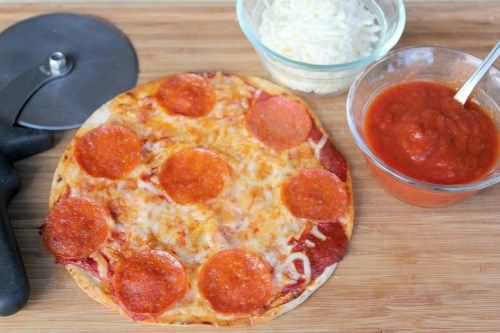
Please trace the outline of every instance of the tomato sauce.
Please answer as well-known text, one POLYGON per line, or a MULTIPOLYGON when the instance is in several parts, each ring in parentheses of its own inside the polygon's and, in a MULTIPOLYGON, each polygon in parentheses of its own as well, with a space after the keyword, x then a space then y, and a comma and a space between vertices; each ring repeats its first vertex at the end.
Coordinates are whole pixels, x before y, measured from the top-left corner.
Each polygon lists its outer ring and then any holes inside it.
POLYGON ((369 108, 365 117, 364 132, 370 147, 388 166, 412 178, 428 182, 445 185, 470 183, 481 178, 491 170, 495 163, 498 155, 498 136, 495 124, 491 116, 476 103, 469 101, 463 106, 453 99, 456 92, 453 88, 439 83, 427 81, 411 81, 388 88, 375 97, 369 108))

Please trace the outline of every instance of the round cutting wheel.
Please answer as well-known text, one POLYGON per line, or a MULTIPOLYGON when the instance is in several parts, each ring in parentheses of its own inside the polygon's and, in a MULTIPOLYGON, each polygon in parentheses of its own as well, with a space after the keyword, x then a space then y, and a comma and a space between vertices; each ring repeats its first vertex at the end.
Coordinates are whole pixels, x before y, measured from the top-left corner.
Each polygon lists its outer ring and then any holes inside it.
POLYGON ((36 65, 56 51, 60 51, 71 56, 74 62, 74 68, 67 76, 47 83, 30 98, 17 119, 17 123, 24 126, 43 129, 60 130, 78 127, 101 105, 116 95, 134 86, 137 80, 138 66, 137 58, 132 45, 125 35, 109 23, 93 17, 68 13, 57 13, 38 16, 19 22, 0 33, 0 89, 22 73, 36 65))

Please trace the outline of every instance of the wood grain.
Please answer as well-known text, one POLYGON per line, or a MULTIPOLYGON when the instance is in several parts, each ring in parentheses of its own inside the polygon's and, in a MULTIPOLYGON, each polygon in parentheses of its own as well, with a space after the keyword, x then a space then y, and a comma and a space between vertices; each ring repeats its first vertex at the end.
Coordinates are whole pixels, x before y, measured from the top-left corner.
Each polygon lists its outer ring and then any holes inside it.
MULTIPOLYGON (((356 212, 355 229, 349 251, 332 278, 300 307, 269 323, 253 327, 247 330, 269 332, 281 331, 302 332, 353 331, 358 332, 415 330, 430 331, 497 331, 500 327, 500 187, 490 188, 455 206, 438 209, 424 209, 402 203, 388 195, 379 187, 367 169, 347 127, 345 116, 345 96, 330 98, 307 98, 348 160, 354 177, 356 212)), ((19 20, 46 12, 71 11, 91 14, 110 20, 128 35, 137 49, 141 67, 140 82, 175 72, 221 69, 238 74, 267 76, 251 46, 239 30, 232 3, 198 4, 187 3, 181 4, 92 4, 0 5, 0 30, 19 20)), ((173 328, 132 323, 88 298, 76 285, 64 269, 56 265, 41 244, 38 229, 46 213, 51 179, 60 155, 74 132, 59 133, 56 148, 15 164, 24 186, 10 206, 10 212, 32 285, 31 299, 25 309, 13 316, 0 319, 0 332, 157 332, 164 331, 193 332, 193 328, 173 328)), ((404 35, 398 46, 421 45, 439 45, 463 49, 484 56, 500 35, 500 6, 498 1, 445 1, 407 1, 408 20, 404 35)), ((201 327, 199 331, 221 331, 201 327)))

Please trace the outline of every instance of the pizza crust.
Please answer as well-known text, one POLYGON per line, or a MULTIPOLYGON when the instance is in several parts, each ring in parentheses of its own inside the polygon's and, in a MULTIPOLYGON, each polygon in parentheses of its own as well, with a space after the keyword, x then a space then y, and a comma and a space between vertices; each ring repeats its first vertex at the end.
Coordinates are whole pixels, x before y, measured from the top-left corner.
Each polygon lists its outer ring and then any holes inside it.
MULTIPOLYGON (((230 319, 220 319, 209 317, 182 318, 182 316, 158 317, 151 320, 141 320, 141 322, 158 323, 177 325, 193 325, 234 326, 252 325, 265 322, 277 317, 293 309, 301 304, 329 278, 337 267, 337 263, 328 267, 316 278, 312 284, 308 285, 298 297, 292 299, 290 294, 274 300, 272 304, 280 304, 260 314, 250 317, 230 319)), ((81 289, 92 298, 102 304, 117 311, 123 316, 130 319, 130 315, 125 310, 118 306, 112 298, 103 291, 98 280, 89 273, 83 269, 71 264, 67 264, 66 268, 81 289)), ((318 128, 322 133, 327 134, 315 114, 303 100, 286 89, 259 77, 248 76, 241 79, 253 86, 273 95, 285 95, 305 105, 311 117, 318 128)), ((74 146, 74 138, 60 159, 53 178, 49 202, 49 209, 64 192, 67 185, 61 176, 62 168, 74 146)), ((105 122, 109 114, 111 100, 95 111, 80 129, 76 132, 75 137, 83 134, 90 128, 105 122)), ((347 238, 350 239, 352 233, 354 216, 354 205, 351 176, 348 168, 346 182, 350 197, 350 204, 348 218, 344 225, 347 238)), ((140 91, 149 91, 155 89, 163 79, 159 79, 140 86, 140 91)))
MULTIPOLYGON (((244 318, 240 318, 229 320, 215 320, 212 318, 205 318, 199 317, 194 320, 182 320, 179 318, 172 318, 160 317, 153 320, 140 321, 143 322, 167 324, 182 326, 185 325, 208 326, 240 326, 253 325, 269 321, 295 308, 305 301, 310 296, 324 283, 328 280, 335 270, 337 264, 333 264, 325 269, 321 275, 317 277, 314 283, 310 285, 296 298, 277 307, 271 309, 262 314, 256 316, 244 318)), ((88 273, 84 270, 76 266, 69 264, 66 268, 77 284, 86 294, 99 303, 117 311, 126 318, 130 318, 128 314, 114 302, 112 298, 101 289, 95 279, 88 273)))

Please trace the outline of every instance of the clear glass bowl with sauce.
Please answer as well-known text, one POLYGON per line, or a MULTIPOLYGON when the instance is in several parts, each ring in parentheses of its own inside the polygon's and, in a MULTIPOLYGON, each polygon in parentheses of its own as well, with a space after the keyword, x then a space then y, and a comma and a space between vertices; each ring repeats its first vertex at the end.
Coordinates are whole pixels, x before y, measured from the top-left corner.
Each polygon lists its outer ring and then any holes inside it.
POLYGON ((265 7, 265 0, 237 0, 236 9, 238 22, 242 31, 254 47, 261 60, 262 64, 276 82, 298 92, 319 95, 338 95, 347 91, 358 73, 368 64, 386 54, 397 43, 403 32, 406 18, 403 0, 361 0, 362 4, 376 15, 378 21, 381 26, 379 40, 374 47, 374 51, 370 55, 352 62, 344 63, 323 65, 313 64, 293 60, 272 50, 262 43, 258 31, 261 20, 262 12, 265 7))
MULTIPOLYGON (((479 58, 465 52, 448 48, 432 47, 411 47, 390 52, 379 60, 366 67, 357 77, 350 89, 347 101, 347 118, 350 130, 368 165, 378 181, 388 193, 401 200, 414 205, 425 207, 439 207, 453 204, 462 199, 466 198, 487 187, 500 183, 500 169, 499 152, 497 152, 496 162, 491 170, 480 179, 466 184, 443 185, 431 183, 411 178, 401 173, 384 163, 370 147, 363 130, 365 122, 365 116, 373 99, 383 90, 392 85, 407 81, 424 80, 438 82, 458 89, 482 62, 479 58)), ((471 98, 491 115, 497 130, 497 140, 500 127, 500 71, 492 66, 487 73, 473 91, 471 98)))

